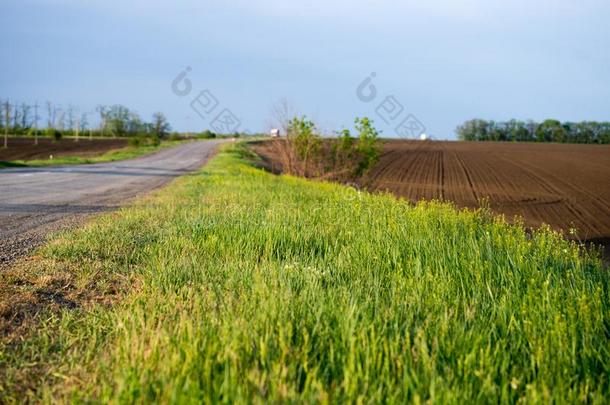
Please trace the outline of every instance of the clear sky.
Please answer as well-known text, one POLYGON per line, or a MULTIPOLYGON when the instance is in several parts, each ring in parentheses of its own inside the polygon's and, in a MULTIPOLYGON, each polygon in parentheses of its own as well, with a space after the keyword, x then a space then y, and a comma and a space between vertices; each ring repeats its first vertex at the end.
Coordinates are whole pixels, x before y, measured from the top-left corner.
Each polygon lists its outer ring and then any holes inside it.
POLYGON ((465 120, 475 117, 498 120, 510 119, 610 120, 610 2, 585 0, 429 1, 356 0, 291 2, 286 0, 169 1, 143 0, 1 0, 0 21, 1 39, 0 98, 18 102, 52 101, 66 107, 71 104, 83 111, 93 111, 97 104, 125 104, 148 120, 154 111, 164 111, 176 131, 199 130, 209 127, 216 113, 227 108, 241 122, 240 128, 253 132, 267 129, 271 104, 285 96, 299 112, 313 118, 322 128, 335 129, 351 125, 354 117, 366 115, 374 119, 385 135, 392 136, 396 122, 411 113, 425 126, 427 132, 438 139, 454 138, 454 128, 465 120), (182 80, 177 88, 189 94, 179 96, 172 89, 172 80, 189 66, 190 93, 182 80), (377 93, 373 100, 357 95, 358 86, 374 71, 375 77, 362 88, 369 95, 372 85, 377 93), (385 124, 376 111, 388 96, 395 96, 393 105, 383 104, 381 108, 395 120, 385 124), (198 115, 190 106, 195 98, 200 112, 206 106, 217 107, 211 113, 198 115), (201 102, 200 93, 206 89, 215 102, 201 102))

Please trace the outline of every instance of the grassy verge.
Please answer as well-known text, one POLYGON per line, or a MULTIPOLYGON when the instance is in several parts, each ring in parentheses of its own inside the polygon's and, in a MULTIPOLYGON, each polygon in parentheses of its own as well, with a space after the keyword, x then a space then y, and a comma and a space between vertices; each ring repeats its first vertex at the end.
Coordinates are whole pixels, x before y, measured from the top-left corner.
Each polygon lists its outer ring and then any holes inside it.
POLYGON ((99 218, 83 229, 61 234, 31 261, 1 275, 0 283, 10 289, 14 302, 36 301, 42 292, 54 290, 47 308, 30 312, 36 321, 27 326, 28 312, 12 315, 21 325, 9 328, 0 348, 0 402, 21 399, 130 402, 337 401, 395 402, 431 400, 441 402, 605 402, 610 391, 610 304, 607 275, 597 258, 579 255, 578 247, 546 229, 530 235, 485 212, 456 211, 449 205, 429 203, 412 206, 388 196, 372 196, 342 186, 271 175, 246 164, 244 148, 230 144, 207 167, 195 175, 180 179, 134 206, 99 218))
POLYGON ((129 159, 149 154, 162 149, 180 144, 185 141, 163 141, 158 145, 128 146, 124 148, 109 151, 101 155, 89 157, 69 156, 59 156, 53 159, 28 160, 0 161, 0 168, 21 167, 39 167, 63 165, 88 164, 110 162, 129 159))

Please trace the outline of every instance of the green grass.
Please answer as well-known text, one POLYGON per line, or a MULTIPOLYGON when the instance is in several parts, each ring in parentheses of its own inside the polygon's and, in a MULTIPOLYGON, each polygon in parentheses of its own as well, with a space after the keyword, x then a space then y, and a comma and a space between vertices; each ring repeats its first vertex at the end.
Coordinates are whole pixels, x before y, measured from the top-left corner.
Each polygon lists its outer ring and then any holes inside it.
MULTIPOLYGON (((610 394, 610 306, 608 276, 597 258, 579 255, 578 247, 546 229, 531 235, 485 212, 457 211, 449 205, 426 203, 412 206, 389 196, 370 195, 342 186, 271 175, 248 165, 242 146, 229 145, 203 171, 180 179, 130 208, 98 218, 83 229, 62 234, 46 247, 27 271, 49 279, 63 273, 73 297, 88 296, 81 308, 43 312, 29 334, 0 348, 0 370, 4 369, 0 402, 26 398, 47 400, 145 403, 322 401, 479 403, 550 402, 606 402, 610 394)), ((13 275, 9 281, 24 288, 13 275)))
POLYGON ((96 163, 110 162, 129 159, 149 154, 168 147, 175 146, 184 141, 164 141, 156 146, 151 145, 133 146, 128 146, 124 148, 109 151, 100 155, 90 157, 68 156, 59 156, 52 159, 26 160, 0 161, 0 168, 21 167, 40 167, 62 165, 91 164, 96 163))

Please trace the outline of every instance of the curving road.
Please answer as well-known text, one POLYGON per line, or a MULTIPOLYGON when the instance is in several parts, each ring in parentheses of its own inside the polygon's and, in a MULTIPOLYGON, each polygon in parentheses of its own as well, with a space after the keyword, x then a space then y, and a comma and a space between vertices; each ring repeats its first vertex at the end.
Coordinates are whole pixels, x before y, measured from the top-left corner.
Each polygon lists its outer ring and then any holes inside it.
POLYGON ((117 162, 86 165, 39 168, 14 168, 0 170, 0 267, 28 253, 33 248, 41 244, 48 232, 63 228, 77 223, 89 214, 113 209, 127 202, 131 199, 167 183, 176 177, 191 172, 205 164, 215 151, 221 141, 197 141, 183 144, 139 158, 117 162))

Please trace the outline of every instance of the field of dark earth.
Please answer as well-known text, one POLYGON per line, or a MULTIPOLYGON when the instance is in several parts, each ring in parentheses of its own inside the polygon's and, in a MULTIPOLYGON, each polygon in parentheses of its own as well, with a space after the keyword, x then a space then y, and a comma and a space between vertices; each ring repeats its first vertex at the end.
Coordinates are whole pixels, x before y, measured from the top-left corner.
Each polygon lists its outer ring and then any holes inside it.
POLYGON ((127 139, 95 139, 81 138, 78 142, 73 138, 68 138, 55 141, 50 138, 40 137, 38 141, 38 145, 34 145, 34 137, 10 137, 8 140, 8 148, 0 148, 0 161, 26 160, 47 159, 53 154, 53 158, 69 156, 90 157, 100 155, 111 150, 119 149, 127 146, 127 139))

